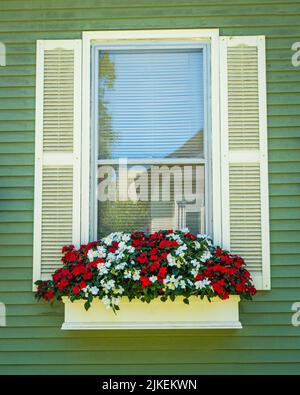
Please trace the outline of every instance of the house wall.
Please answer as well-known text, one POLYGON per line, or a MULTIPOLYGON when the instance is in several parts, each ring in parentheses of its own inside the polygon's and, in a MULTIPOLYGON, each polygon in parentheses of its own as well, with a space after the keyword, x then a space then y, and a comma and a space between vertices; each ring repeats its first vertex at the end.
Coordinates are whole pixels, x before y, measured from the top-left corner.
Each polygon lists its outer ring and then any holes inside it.
POLYGON ((300 187, 300 67, 296 68, 291 65, 292 43, 300 40, 300 1, 256 0, 102 0, 50 0, 6 1, 0 0, 0 40, 7 45, 7 67, 0 67, 0 160, 0 302, 5 303, 7 310, 7 327, 0 327, 0 373, 38 374, 47 373, 137 374, 264 373, 300 373, 300 327, 291 326, 291 304, 300 300, 299 286, 300 282, 300 187), (243 330, 103 331, 60 331, 63 318, 62 306, 51 307, 44 303, 36 303, 32 290, 34 144, 35 77, 35 40, 40 39, 64 39, 81 38, 81 31, 109 29, 141 29, 145 28, 220 28, 220 35, 266 35, 267 55, 267 79, 271 250, 272 292, 258 292, 254 302, 242 302, 240 308, 243 330))

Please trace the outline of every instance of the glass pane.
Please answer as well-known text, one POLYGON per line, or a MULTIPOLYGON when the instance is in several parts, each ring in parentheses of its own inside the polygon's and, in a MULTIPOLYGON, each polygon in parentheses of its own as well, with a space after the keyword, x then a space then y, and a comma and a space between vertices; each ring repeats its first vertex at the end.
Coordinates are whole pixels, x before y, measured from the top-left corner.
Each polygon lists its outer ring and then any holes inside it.
POLYGON ((123 165, 106 166, 100 165, 98 169, 98 238, 115 231, 124 231, 129 232, 138 231, 151 232, 163 229, 179 229, 187 227, 193 232, 204 232, 205 228, 204 187, 204 165, 152 165, 135 166, 131 165, 127 167, 123 165))
POLYGON ((196 158, 203 157, 204 100, 203 87, 203 49, 190 50, 168 50, 100 51, 99 56, 98 107, 99 159, 136 158, 196 158))

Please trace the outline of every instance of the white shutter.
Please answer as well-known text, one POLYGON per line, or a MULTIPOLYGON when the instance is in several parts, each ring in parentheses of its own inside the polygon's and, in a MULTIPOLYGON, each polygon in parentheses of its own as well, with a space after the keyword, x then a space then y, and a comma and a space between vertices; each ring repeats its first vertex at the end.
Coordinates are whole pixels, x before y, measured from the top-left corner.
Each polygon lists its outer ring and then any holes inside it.
POLYGON ((61 246, 72 243, 78 245, 80 241, 80 189, 81 103, 81 40, 43 40, 37 42, 36 96, 35 172, 34 215, 34 245, 33 268, 33 281, 40 279, 48 279, 55 269, 61 265, 61 246))
POLYGON ((220 52, 221 125, 221 162, 222 184, 222 238, 224 247, 229 248, 233 252, 243 256, 253 277, 257 289, 270 289, 270 263, 269 230, 268 181, 267 156, 266 94, 265 59, 265 40, 263 36, 245 37, 221 37, 220 52))

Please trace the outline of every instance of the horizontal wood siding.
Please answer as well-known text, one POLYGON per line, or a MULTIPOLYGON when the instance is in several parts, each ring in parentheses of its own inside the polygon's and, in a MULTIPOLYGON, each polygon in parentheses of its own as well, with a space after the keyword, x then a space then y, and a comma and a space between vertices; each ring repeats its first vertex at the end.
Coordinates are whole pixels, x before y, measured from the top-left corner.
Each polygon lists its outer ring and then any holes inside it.
POLYGON ((258 0, 102 0, 52 0, 0 1, 0 41, 7 45, 7 67, 0 67, 0 300, 7 306, 7 327, 0 327, 0 373, 74 373, 115 374, 222 373, 300 373, 300 327, 291 326, 291 304, 300 299, 300 69, 291 66, 292 44, 300 40, 300 1, 258 0), (60 305, 52 308, 44 303, 36 303, 31 289, 32 267, 35 79, 35 39, 50 39, 81 38, 81 31, 109 29, 142 29, 146 28, 220 28, 220 35, 266 35, 267 55, 269 166, 272 292, 259 292, 254 302, 241 304, 241 320, 245 329, 236 331, 202 330, 146 331, 68 332, 60 330, 64 312, 60 305))

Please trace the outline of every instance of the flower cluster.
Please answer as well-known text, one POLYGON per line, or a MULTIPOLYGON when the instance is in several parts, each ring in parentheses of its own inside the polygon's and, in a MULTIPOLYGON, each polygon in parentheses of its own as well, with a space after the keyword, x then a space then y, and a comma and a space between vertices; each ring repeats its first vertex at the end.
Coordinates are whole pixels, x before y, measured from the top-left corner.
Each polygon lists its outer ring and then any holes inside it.
POLYGON ((72 245, 63 247, 62 267, 56 270, 50 281, 37 281, 37 297, 50 301, 54 299, 61 300, 63 296, 69 297, 71 301, 78 299, 85 299, 85 309, 89 308, 94 298, 100 298, 107 307, 118 311, 122 295, 131 299, 137 298, 144 302, 148 302, 159 297, 163 302, 170 298, 173 302, 177 296, 183 296, 183 301, 188 304, 190 296, 195 295, 202 299, 206 296, 209 300, 213 297, 219 297, 226 300, 230 295, 239 295, 243 299, 251 299, 256 292, 249 273, 241 257, 229 253, 218 246, 214 246, 208 236, 201 234, 195 235, 186 230, 177 231, 169 230, 152 233, 148 235, 138 231, 132 234, 118 232, 112 233, 99 241, 81 245, 78 250, 72 245))

